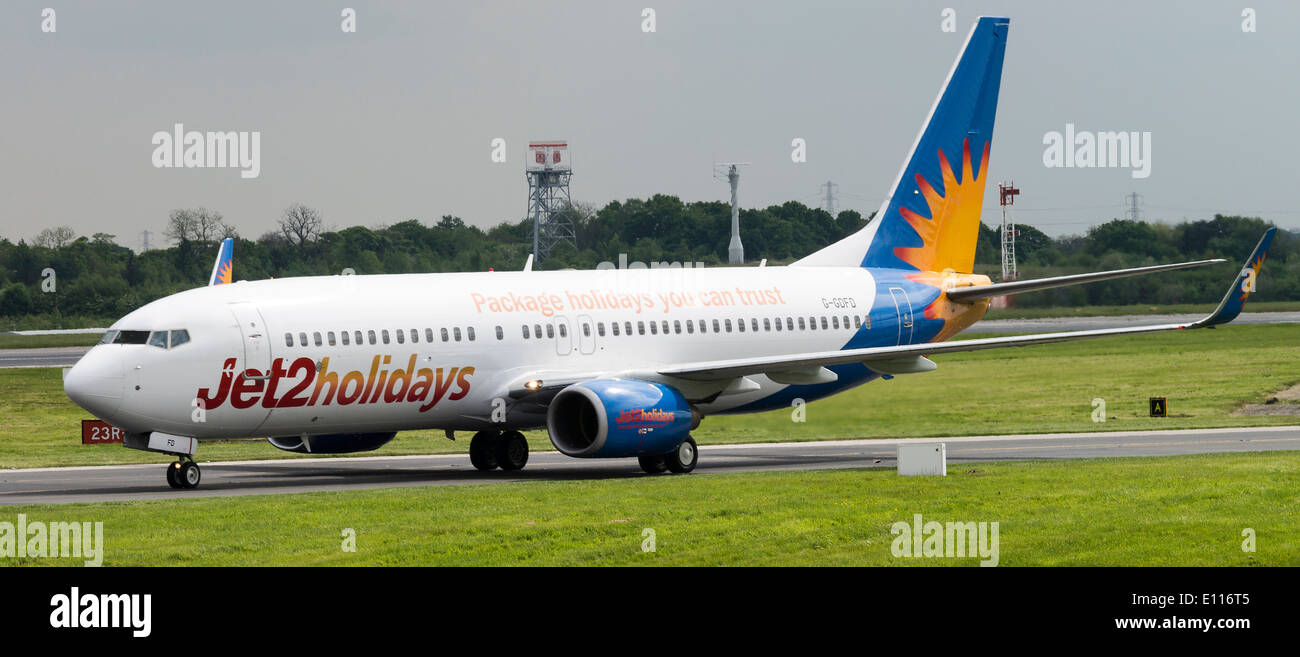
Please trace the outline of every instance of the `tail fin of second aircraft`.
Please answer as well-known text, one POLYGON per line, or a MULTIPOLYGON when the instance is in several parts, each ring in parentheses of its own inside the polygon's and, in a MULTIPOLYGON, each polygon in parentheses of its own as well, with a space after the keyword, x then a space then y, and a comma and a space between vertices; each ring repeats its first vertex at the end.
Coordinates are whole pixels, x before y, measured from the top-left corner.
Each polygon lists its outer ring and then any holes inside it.
POLYGON ((929 271, 952 270, 963 273, 972 272, 1002 69, 1009 18, 981 17, 972 29, 963 48, 884 203, 868 227, 798 261, 794 265, 883 267, 929 271))
POLYGON ((218 255, 214 264, 209 284, 211 286, 231 283, 233 279, 233 252, 234 238, 226 238, 221 243, 218 255))

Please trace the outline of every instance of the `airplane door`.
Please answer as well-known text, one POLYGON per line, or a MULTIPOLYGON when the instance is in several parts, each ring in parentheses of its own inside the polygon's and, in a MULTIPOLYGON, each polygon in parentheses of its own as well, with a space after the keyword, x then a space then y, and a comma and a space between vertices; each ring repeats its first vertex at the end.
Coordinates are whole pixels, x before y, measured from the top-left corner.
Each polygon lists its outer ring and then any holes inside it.
MULTIPOLYGON (((251 303, 231 303, 229 307, 236 321, 242 339, 243 349, 241 364, 237 372, 244 374, 247 380, 266 380, 270 378, 271 359, 270 338, 260 313, 251 303)), ((240 425, 238 429, 253 432, 265 422, 271 411, 267 410, 263 413, 257 413, 258 407, 248 409, 248 414, 231 423, 240 425)))
POLYGON ((584 315, 577 316, 579 352, 583 354, 592 354, 595 350, 595 326, 590 316, 584 315))
POLYGON ((557 355, 564 356, 570 354, 573 348, 573 339, 568 318, 563 316, 557 316, 554 318, 556 326, 556 334, 555 338, 557 355))
POLYGON ((257 370, 255 374, 250 374, 248 378, 252 378, 268 374, 271 362, 270 345, 260 312, 253 306, 247 303, 234 303, 229 305, 239 327, 243 343, 243 354, 242 364, 244 368, 257 370))
POLYGON ((912 344, 913 316, 909 298, 905 290, 899 287, 891 287, 889 290, 896 309, 898 322, 898 344, 912 344))

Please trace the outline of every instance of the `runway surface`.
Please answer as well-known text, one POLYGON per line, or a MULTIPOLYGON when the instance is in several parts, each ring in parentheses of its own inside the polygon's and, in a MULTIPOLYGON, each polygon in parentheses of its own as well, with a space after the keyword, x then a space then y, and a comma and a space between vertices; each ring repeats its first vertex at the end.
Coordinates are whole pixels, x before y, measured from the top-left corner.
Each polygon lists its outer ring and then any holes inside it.
POLYGON ((71 367, 92 347, 51 347, 49 348, 17 349, 0 349, 0 369, 9 368, 54 367, 71 367))
MULTIPOLYGON (((598 460, 569 458, 554 452, 533 453, 525 470, 509 473, 498 471, 480 473, 473 469, 466 455, 323 458, 202 464, 202 486, 193 490, 172 490, 165 484, 162 456, 158 464, 34 469, 0 471, 0 505, 38 504, 249 495, 358 489, 514 482, 587 480, 650 476, 642 474, 635 459, 598 460)), ((894 468, 898 443, 946 442, 950 472, 961 472, 962 463, 1010 460, 1167 455, 1218 452, 1300 450, 1300 426, 1236 429, 1124 432, 778 443, 702 447, 696 474, 847 468, 894 468)))

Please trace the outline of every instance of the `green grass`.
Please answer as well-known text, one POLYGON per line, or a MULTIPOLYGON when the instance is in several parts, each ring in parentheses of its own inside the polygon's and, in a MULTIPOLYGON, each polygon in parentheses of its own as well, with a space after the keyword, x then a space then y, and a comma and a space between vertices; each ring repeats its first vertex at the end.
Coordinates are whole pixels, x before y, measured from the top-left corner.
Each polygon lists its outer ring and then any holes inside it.
MULTIPOLYGON (((1244 403, 1259 403, 1272 393, 1300 382, 1300 329, 1284 325, 1243 325, 1214 329, 935 356, 939 370, 874 382, 806 406, 806 422, 793 422, 791 409, 750 415, 708 417, 693 434, 702 444, 836 439, 1280 425, 1300 423, 1300 417, 1230 415, 1244 403), (1149 396, 1168 396, 1171 417, 1159 419, 1146 417, 1149 396), (1105 398, 1108 420, 1100 425, 1091 421, 1093 398, 1105 398)), ((60 369, 0 369, 0 468, 165 462, 169 457, 109 445, 81 446, 78 421, 89 416, 63 396, 60 369)), ((437 431, 401 432, 393 442, 372 454, 383 455, 467 452, 469 435, 453 444, 437 431)), ((302 457, 272 448, 261 439, 204 443, 197 455, 204 461, 302 457)), ((528 433, 533 450, 551 449, 544 432, 528 433)))
MULTIPOLYGON (((994 463, 956 466, 948 477, 899 477, 891 470, 851 470, 642 477, 593 481, 446 486, 296 494, 3 508, 0 519, 14 523, 19 512, 40 521, 103 521, 105 565, 975 565, 977 558, 897 558, 891 555, 891 525, 920 513, 927 522, 999 522, 999 565, 1300 565, 1300 452, 1260 452, 1167 457, 994 463), (342 551, 342 532, 349 527, 356 532, 356 552, 342 551), (1244 528, 1255 530, 1257 552, 1241 551, 1244 528), (655 530, 655 552, 642 552, 645 528, 655 530)), ((1 562, 56 566, 72 560, 9 560, 1 562)))
POLYGON ((90 346, 96 344, 102 337, 101 333, 89 334, 25 335, 0 335, 0 349, 15 349, 78 346, 90 346))
MULTIPOLYGON (((1003 309, 989 309, 985 319, 1011 319, 1132 315, 1177 314, 1207 314, 1214 309, 1213 304, 1174 304, 1160 305, 1139 304, 1134 305, 1047 307, 1015 307, 1003 309)), ((1300 301, 1284 301, 1262 302, 1255 301, 1248 304, 1246 312, 1300 312, 1300 301)))

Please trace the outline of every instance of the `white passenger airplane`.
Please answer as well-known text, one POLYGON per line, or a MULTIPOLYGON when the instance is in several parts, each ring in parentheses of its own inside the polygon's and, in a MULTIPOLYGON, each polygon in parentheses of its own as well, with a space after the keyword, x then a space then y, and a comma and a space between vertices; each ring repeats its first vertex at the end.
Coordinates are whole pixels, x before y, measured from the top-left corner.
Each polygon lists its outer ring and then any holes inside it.
POLYGON ((517 470, 526 464, 529 448, 520 430, 545 426, 556 449, 570 457, 638 457, 646 472, 690 472, 698 460, 691 432, 707 414, 757 412, 832 395, 876 378, 934 370, 930 354, 1215 326, 1235 318, 1253 287, 1274 229, 1266 233, 1215 312, 1198 322, 946 342, 984 315, 991 297, 1220 262, 1211 260, 998 284, 971 273, 1009 20, 984 17, 972 30, 877 217, 861 231, 785 267, 497 272, 288 278, 231 284, 231 243, 224 243, 210 284, 147 304, 118 321, 64 379, 67 395, 83 408, 126 432, 125 446, 178 456, 166 472, 170 486, 193 488, 201 479, 194 455, 198 441, 264 435, 279 449, 308 453, 346 453, 377 449, 403 430, 475 431, 469 457, 476 468, 517 470))

